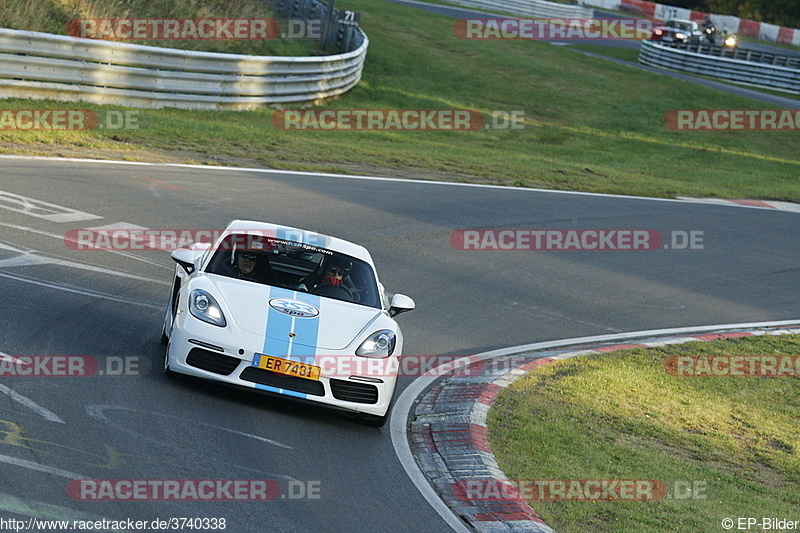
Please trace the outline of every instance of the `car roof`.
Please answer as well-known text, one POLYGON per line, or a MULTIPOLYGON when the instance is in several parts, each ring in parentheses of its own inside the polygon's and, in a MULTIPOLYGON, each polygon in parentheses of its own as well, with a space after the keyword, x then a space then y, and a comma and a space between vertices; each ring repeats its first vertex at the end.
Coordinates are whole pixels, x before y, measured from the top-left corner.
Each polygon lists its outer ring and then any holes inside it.
POLYGON ((374 267, 372 259, 368 251, 364 247, 346 240, 331 236, 289 226, 248 220, 234 220, 227 226, 226 231, 240 233, 238 232, 256 231, 263 232, 268 235, 273 235, 278 238, 310 245, 345 254, 367 262, 374 267))

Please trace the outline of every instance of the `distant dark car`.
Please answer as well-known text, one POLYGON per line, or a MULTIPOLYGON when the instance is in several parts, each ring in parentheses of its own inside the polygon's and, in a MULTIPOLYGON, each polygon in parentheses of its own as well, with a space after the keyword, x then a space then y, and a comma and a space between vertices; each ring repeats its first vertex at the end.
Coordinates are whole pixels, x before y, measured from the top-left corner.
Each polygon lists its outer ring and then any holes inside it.
POLYGON ((675 19, 667 21, 664 25, 655 27, 651 36, 651 40, 658 40, 666 42, 699 43, 705 39, 705 33, 701 27, 696 22, 689 20, 684 20, 675 19))

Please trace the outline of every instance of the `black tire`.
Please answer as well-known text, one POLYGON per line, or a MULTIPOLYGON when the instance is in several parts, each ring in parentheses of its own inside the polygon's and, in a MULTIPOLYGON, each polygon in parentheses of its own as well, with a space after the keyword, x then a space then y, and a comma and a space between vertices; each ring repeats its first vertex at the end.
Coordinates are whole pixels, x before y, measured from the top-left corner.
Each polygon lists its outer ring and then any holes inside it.
POLYGON ((175 378, 179 375, 173 371, 169 367, 169 343, 168 341, 164 357, 163 369, 163 373, 167 376, 171 378, 175 378))
POLYGON ((167 316, 172 314, 171 311, 171 303, 172 297, 170 297, 170 302, 168 302, 166 311, 164 317, 162 321, 162 328, 160 342, 165 345, 167 345, 169 341, 169 337, 167 335, 166 326, 167 320, 167 316))
POLYGON ((177 303, 177 292, 179 288, 179 279, 176 277, 173 283, 173 287, 168 301, 164 319, 162 325, 162 329, 160 341, 162 344, 167 345, 169 341, 166 330, 167 318, 169 315, 170 319, 170 328, 175 319, 177 303))
POLYGON ((164 375, 170 378, 174 378, 176 379, 180 377, 181 377, 181 375, 171 370, 169 367, 167 359, 168 356, 165 355, 165 362, 163 370, 164 375))

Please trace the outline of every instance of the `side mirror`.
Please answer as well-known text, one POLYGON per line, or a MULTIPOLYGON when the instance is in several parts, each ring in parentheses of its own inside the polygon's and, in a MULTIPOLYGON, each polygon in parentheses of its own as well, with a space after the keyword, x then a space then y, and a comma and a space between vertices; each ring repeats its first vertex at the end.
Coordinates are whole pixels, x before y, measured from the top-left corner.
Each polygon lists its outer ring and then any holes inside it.
POLYGON ((415 308, 415 304, 414 300, 407 296, 402 294, 395 294, 392 298, 389 311, 390 316, 394 317, 404 312, 410 311, 415 308))
POLYGON ((189 274, 193 273, 195 269, 195 262, 200 255, 202 255, 202 250, 194 250, 182 248, 174 250, 171 254, 172 259, 177 263, 189 274))

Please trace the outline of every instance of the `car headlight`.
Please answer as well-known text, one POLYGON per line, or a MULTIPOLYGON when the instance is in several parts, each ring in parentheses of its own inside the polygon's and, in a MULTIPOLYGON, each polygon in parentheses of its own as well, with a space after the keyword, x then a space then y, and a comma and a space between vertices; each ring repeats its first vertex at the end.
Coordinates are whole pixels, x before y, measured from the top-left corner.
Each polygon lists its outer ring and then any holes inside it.
POLYGON ((683 33, 676 33, 675 36, 676 38, 681 39, 686 39, 687 37, 687 35, 683 33))
POLYGON ((362 343, 356 351, 356 355, 366 357, 384 358, 392 355, 396 344, 396 337, 394 332, 390 330, 381 330, 374 333, 362 343))
POLYGON ((221 327, 226 327, 226 321, 221 309, 215 299, 207 292, 201 289, 195 289, 190 293, 189 304, 190 313, 196 318, 202 321, 221 327))

